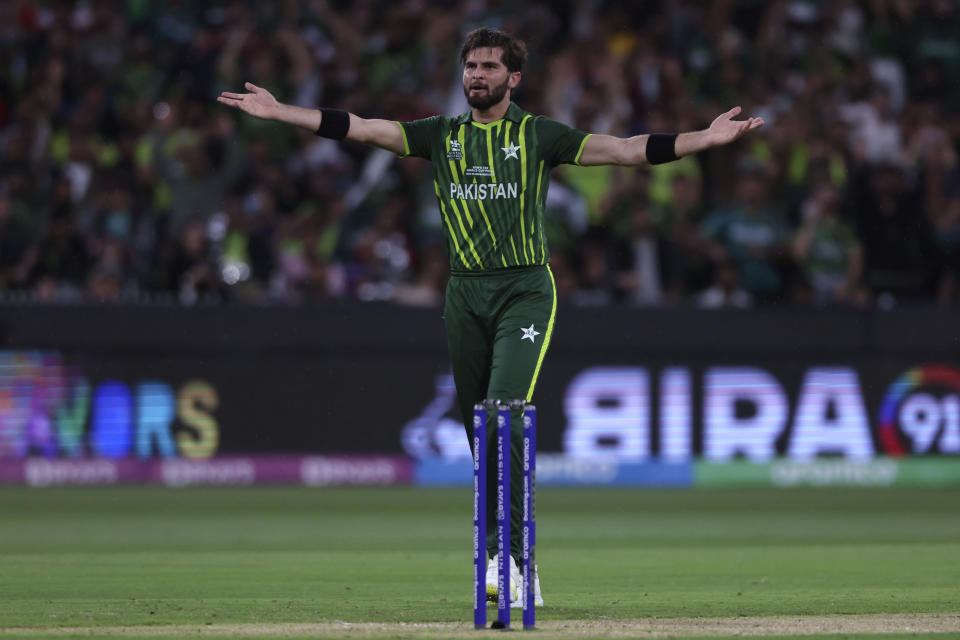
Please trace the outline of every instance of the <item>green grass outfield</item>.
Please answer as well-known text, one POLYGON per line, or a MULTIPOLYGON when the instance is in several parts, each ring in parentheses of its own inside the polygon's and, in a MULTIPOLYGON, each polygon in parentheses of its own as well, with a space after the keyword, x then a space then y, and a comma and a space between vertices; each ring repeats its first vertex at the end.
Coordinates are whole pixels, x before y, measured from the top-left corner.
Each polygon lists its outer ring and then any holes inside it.
MULTIPOLYGON (((317 489, 280 487, 180 489, 121 487, 101 488, 0 488, 0 637, 85 637, 113 633, 113 637, 263 636, 472 637, 470 489, 317 489)), ((758 622, 759 635, 862 638, 909 628, 926 637, 960 637, 960 489, 775 489, 675 491, 542 489, 538 491, 538 558, 546 607, 538 612, 539 638, 596 635, 655 637, 661 623, 671 637, 729 637, 751 632, 716 619, 758 622), (839 626, 847 620, 877 621, 871 627, 839 626), (905 614, 938 614, 911 621, 905 614)))

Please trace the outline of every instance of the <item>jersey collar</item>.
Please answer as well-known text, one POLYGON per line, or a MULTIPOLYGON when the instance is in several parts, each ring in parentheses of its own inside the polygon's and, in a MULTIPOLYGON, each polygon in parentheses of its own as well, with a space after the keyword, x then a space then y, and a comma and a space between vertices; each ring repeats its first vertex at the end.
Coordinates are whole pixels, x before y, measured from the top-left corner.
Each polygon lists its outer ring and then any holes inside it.
MULTIPOLYGON (((515 123, 521 123, 525 115, 527 115, 525 111, 511 101, 509 106, 505 114, 504 119, 509 120, 515 123)), ((472 110, 470 110, 457 117, 456 122, 458 124, 466 124, 471 122, 472 110)))

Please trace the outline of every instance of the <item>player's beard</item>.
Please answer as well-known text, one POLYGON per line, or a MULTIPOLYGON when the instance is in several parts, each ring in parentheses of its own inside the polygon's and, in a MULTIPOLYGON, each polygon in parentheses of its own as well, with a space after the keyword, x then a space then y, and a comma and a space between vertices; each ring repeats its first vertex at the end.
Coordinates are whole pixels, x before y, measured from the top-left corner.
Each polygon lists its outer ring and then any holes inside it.
POLYGON ((502 100, 507 92, 509 79, 507 79, 501 85, 493 87, 488 85, 486 93, 481 95, 471 96, 469 86, 464 86, 464 93, 468 103, 471 107, 481 111, 485 111, 502 100))

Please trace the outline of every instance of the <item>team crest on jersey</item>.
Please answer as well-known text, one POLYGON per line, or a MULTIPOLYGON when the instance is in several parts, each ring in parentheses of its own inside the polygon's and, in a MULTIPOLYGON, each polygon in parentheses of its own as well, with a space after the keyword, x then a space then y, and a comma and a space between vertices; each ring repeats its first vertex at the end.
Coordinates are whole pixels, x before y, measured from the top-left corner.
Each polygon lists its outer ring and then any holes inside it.
POLYGON ((504 153, 504 160, 511 158, 515 158, 519 159, 518 153, 521 148, 519 145, 510 145, 501 148, 504 153))
POLYGON ((456 160, 458 161, 463 159, 463 154, 461 144, 455 140, 451 140, 450 145, 450 149, 447 154, 447 160, 456 160))

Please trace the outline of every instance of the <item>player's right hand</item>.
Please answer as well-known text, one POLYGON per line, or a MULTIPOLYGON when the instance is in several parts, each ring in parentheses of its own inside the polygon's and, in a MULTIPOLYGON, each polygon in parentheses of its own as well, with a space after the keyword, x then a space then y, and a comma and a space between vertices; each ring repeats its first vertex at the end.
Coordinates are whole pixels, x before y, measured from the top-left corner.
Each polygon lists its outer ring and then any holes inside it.
POLYGON ((270 92, 247 81, 243 86, 252 93, 242 93, 222 92, 217 101, 241 110, 256 117, 266 119, 273 119, 280 104, 270 92))

